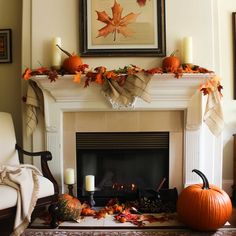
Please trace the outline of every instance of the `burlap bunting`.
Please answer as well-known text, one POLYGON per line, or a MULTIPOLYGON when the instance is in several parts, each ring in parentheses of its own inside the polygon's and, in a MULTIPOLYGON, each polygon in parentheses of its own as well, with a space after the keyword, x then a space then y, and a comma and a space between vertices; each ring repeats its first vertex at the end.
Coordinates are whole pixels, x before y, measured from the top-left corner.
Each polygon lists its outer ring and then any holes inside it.
POLYGON ((25 115, 26 123, 26 131, 27 137, 31 135, 32 135, 35 130, 38 123, 38 114, 37 110, 39 110, 43 112, 44 107, 43 106, 43 97, 42 92, 34 81, 30 80, 28 86, 26 102, 26 117, 25 115))
POLYGON ((132 108, 134 105, 136 98, 138 97, 142 99, 147 102, 150 102, 151 100, 150 96, 147 90, 148 84, 151 78, 151 75, 144 73, 140 72, 140 73, 133 75, 128 76, 124 85, 125 86, 120 86, 117 81, 113 80, 106 80, 103 85, 102 90, 103 95, 105 96, 115 109, 122 108, 132 108))

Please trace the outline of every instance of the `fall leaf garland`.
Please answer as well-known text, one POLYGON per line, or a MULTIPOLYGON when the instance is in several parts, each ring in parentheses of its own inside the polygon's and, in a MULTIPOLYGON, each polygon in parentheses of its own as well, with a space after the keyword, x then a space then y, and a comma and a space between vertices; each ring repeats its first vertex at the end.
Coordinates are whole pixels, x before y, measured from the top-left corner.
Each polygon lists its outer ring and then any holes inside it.
MULTIPOLYGON (((122 87, 125 82, 127 77, 131 75, 135 75, 140 72, 151 74, 173 73, 176 78, 178 79, 182 77, 184 73, 214 73, 207 69, 196 65, 191 67, 186 65, 181 67, 176 70, 172 70, 164 71, 161 67, 157 67, 145 70, 135 65, 130 65, 120 68, 112 70, 108 70, 106 67, 102 66, 97 67, 91 70, 87 64, 82 64, 78 69, 75 74, 73 74, 74 79, 72 80, 76 83, 81 83, 81 76, 83 75, 85 80, 84 87, 88 87, 92 81, 93 82, 102 85, 105 80, 114 80, 122 87)), ((41 75, 46 75, 51 82, 55 82, 61 76, 69 73, 63 69, 57 70, 50 69, 46 67, 40 67, 34 70, 26 68, 22 76, 23 80, 29 80, 32 76, 41 75)), ((203 92, 204 96, 213 92, 216 88, 222 96, 221 91, 223 88, 220 83, 220 79, 217 75, 212 78, 207 80, 206 83, 200 85, 199 90, 203 92)))

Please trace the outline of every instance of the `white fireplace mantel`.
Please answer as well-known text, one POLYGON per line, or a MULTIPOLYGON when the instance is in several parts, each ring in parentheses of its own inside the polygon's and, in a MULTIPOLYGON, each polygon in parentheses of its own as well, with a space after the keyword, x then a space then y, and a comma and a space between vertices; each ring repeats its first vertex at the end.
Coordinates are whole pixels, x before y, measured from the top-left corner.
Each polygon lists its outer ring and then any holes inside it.
MULTIPOLYGON (((195 130, 186 130, 186 117, 188 113, 188 106, 189 102, 201 83, 212 77, 212 74, 184 74, 180 79, 174 78, 174 74, 154 74, 149 84, 149 92, 151 96, 151 102, 148 103, 138 98, 133 108, 128 111, 159 110, 183 110, 185 113, 185 123, 183 147, 183 179, 182 188, 199 181, 198 177, 192 173, 192 169, 199 169, 205 173, 211 183, 221 187, 222 183, 222 136, 215 137, 209 130, 207 126, 203 123, 199 129, 195 130)), ((43 93, 44 99, 45 122, 46 128, 46 146, 47 150, 51 151, 54 157, 50 164, 54 174, 63 192, 63 112, 90 111, 113 111, 111 104, 105 98, 100 92, 101 86, 95 83, 91 83, 89 87, 85 88, 83 81, 79 84, 73 83, 73 76, 69 75, 59 76, 59 79, 55 82, 50 82, 46 76, 37 76, 30 78, 35 81, 43 93)), ((199 96, 201 107, 199 111, 204 110, 207 96, 199 96)), ((170 153, 170 158, 176 154, 170 153)))

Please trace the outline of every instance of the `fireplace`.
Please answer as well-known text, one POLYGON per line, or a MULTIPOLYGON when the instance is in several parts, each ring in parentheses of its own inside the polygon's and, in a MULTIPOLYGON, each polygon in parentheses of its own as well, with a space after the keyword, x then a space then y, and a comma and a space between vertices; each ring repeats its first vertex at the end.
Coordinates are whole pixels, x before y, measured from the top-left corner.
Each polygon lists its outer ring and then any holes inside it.
POLYGON ((79 199, 87 198, 87 194, 85 190, 85 175, 94 175, 96 180, 96 185, 94 197, 97 204, 103 205, 113 198, 118 197, 121 201, 130 200, 135 200, 140 192, 148 189, 153 190, 157 189, 164 178, 165 180, 163 187, 168 188, 169 184, 169 132, 76 132, 76 153, 77 159, 76 163, 77 169, 77 195, 79 199))
MULTIPOLYGON (((183 115, 183 131, 167 130, 154 130, 157 131, 165 131, 169 132, 169 188, 176 187, 180 190, 184 187, 200 181, 198 177, 192 173, 192 169, 199 169, 205 173, 211 183, 221 187, 222 185, 222 135, 214 136, 209 130, 205 123, 201 122, 198 127, 191 128, 187 125, 190 120, 191 111, 195 110, 199 114, 203 114, 205 107, 207 97, 199 94, 197 98, 198 107, 189 106, 189 102, 197 90, 200 84, 205 82, 207 78, 211 78, 213 75, 205 74, 185 74, 179 79, 175 79, 173 74, 156 74, 151 78, 149 91, 151 98, 151 103, 146 103, 138 98, 132 110, 126 109, 115 111, 100 92, 100 86, 96 84, 91 84, 88 88, 84 88, 83 84, 73 84, 73 76, 67 75, 60 77, 55 83, 51 83, 46 76, 37 76, 32 78, 42 90, 44 98, 45 128, 40 126, 40 134, 36 133, 33 138, 33 144, 32 151, 37 151, 39 147, 39 140, 42 140, 40 149, 44 148, 52 152, 53 158, 49 165, 59 184, 61 192, 66 192, 67 188, 64 184, 64 169, 68 167, 76 168, 76 160, 75 133, 79 130, 74 130, 72 135, 73 139, 69 142, 65 136, 68 130, 63 128, 67 122, 64 122, 65 118, 65 114, 70 113, 77 115, 85 112, 91 112, 99 114, 104 113, 109 113, 114 114, 121 119, 128 113, 141 113, 154 115, 159 112, 166 112, 181 111, 183 115), (66 146, 69 146, 70 152, 65 152, 66 146)), ((105 132, 116 132, 116 123, 111 130, 107 124, 105 132)), ((90 127, 82 132, 93 132, 94 123, 90 127)), ((71 122, 66 126, 71 126, 75 123, 71 122)), ((150 125, 155 125, 155 122, 149 122, 150 125)), ((77 123, 84 123, 80 119, 77 123)), ((103 132, 103 130, 96 130, 96 132, 103 132)), ((102 123, 98 120, 99 126, 102 123)), ((143 128, 141 122, 140 127, 143 128)), ((135 130, 140 132, 140 129, 135 130)), ((127 130, 120 130, 124 132, 127 130)))

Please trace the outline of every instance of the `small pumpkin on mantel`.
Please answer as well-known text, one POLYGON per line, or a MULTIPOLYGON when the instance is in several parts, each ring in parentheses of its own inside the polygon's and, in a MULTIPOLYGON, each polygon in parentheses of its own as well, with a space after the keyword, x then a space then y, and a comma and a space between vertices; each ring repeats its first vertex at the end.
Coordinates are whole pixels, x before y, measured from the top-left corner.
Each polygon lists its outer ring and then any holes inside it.
POLYGON ((229 219, 232 213, 232 204, 230 199, 228 195, 225 191, 214 185, 209 185, 208 179, 206 177, 201 171, 195 169, 191 171, 194 172, 200 176, 204 184, 197 184, 191 185, 184 189, 179 196, 177 203, 177 211, 179 219, 190 228, 202 231, 206 231, 215 230, 223 226, 229 219))
POLYGON ((175 55, 177 51, 175 51, 169 56, 164 58, 162 62, 162 68, 164 72, 174 72, 180 67, 181 63, 179 58, 175 55))
POLYGON ((62 67, 65 71, 71 73, 71 74, 75 74, 79 69, 79 68, 83 63, 81 57, 75 54, 72 54, 67 51, 63 49, 57 44, 56 46, 63 52, 68 56, 63 62, 62 67))

